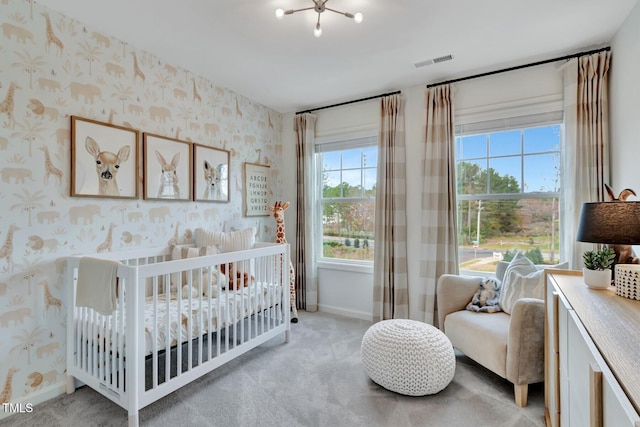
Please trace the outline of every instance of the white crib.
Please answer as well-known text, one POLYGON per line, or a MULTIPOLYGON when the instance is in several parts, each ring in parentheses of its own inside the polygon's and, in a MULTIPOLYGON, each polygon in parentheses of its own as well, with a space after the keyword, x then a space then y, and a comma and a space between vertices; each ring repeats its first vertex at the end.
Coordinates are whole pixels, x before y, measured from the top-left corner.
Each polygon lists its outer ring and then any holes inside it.
POLYGON ((281 260, 289 260, 289 245, 257 243, 252 249, 171 261, 169 248, 146 249, 115 253, 86 255, 121 262, 118 268, 117 307, 115 312, 105 316, 90 308, 74 306, 80 256, 67 258, 65 278, 68 290, 67 347, 67 393, 73 393, 79 380, 127 410, 129 426, 138 426, 138 411, 148 405, 283 332, 288 343, 290 332, 289 265, 281 260), (219 266, 225 264, 229 272, 229 263, 250 265, 253 278, 246 287, 234 290, 229 286, 222 287, 224 277, 219 266), (178 286, 170 291, 171 280, 185 280, 198 291, 196 296, 178 286), (212 292, 203 293, 203 286, 210 286, 210 275, 217 275, 218 282, 217 295, 212 292))

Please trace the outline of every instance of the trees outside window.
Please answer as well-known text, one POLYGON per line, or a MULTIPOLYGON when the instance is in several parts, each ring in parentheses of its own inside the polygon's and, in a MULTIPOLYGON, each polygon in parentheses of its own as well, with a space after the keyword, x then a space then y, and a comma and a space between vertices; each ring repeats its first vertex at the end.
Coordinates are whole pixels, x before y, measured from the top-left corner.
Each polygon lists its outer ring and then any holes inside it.
POLYGON ((319 181, 320 185, 319 191, 320 197, 322 229, 322 259, 334 260, 373 262, 374 256, 375 196, 376 186, 377 147, 372 137, 365 140, 369 145, 362 146, 364 141, 359 140, 354 141, 356 146, 349 149, 349 141, 342 144, 342 149, 326 149, 317 153, 317 163, 321 165, 319 181))
POLYGON ((494 272, 497 262, 519 250, 544 263, 553 264, 558 262, 559 240, 560 154, 560 124, 469 135, 457 135, 456 140, 456 170, 458 205, 459 254, 461 270, 494 272))

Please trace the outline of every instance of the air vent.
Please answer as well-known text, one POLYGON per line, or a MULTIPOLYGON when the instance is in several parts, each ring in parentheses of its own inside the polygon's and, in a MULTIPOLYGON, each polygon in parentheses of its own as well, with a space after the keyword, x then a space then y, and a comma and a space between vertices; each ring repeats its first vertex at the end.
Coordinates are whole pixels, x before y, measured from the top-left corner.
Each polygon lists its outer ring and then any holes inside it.
POLYGON ((453 57, 450 53, 449 55, 441 56, 442 57, 433 58, 433 63, 439 63, 452 60, 453 58, 453 57))
POLYGON ((431 59, 426 60, 414 63, 414 68, 421 68, 430 65, 448 61, 453 59, 453 57, 450 53, 449 55, 442 56, 431 59))

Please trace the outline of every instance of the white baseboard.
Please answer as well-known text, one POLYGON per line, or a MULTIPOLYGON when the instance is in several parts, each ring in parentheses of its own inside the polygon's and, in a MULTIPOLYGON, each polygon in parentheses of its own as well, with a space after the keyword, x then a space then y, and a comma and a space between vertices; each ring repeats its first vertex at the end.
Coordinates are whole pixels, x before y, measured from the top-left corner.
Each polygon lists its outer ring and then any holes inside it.
MULTIPOLYGON (((19 405, 23 410, 27 410, 30 406, 34 412, 38 410, 37 405, 66 393, 66 385, 65 380, 33 392, 26 396, 20 397, 11 401, 10 404, 15 405, 19 405)), ((8 406, 3 405, 0 408, 0 420, 15 415, 19 416, 21 412, 13 412, 9 411, 8 406)))
POLYGON ((333 314, 351 318, 355 318, 361 320, 372 321, 373 319, 372 313, 365 312, 345 309, 341 307, 331 306, 320 304, 318 304, 318 311, 333 314))

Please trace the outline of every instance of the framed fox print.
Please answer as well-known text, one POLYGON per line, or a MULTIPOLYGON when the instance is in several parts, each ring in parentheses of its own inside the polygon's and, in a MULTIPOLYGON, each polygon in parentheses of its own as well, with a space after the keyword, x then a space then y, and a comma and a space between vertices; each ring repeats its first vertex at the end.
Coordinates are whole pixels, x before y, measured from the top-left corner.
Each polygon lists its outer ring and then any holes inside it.
POLYGON ((210 147, 198 144, 194 144, 194 159, 193 163, 194 167, 194 201, 229 202, 229 172, 230 152, 225 150, 210 147))
POLYGON ((137 171, 138 163, 139 131, 132 129, 75 116, 71 116, 71 186, 70 196, 75 197, 87 197, 133 199, 138 198, 137 171))
POLYGON ((144 173, 143 198, 147 200, 192 201, 192 161, 191 154, 192 144, 188 142, 151 134, 144 132, 143 137, 143 153, 144 173))

